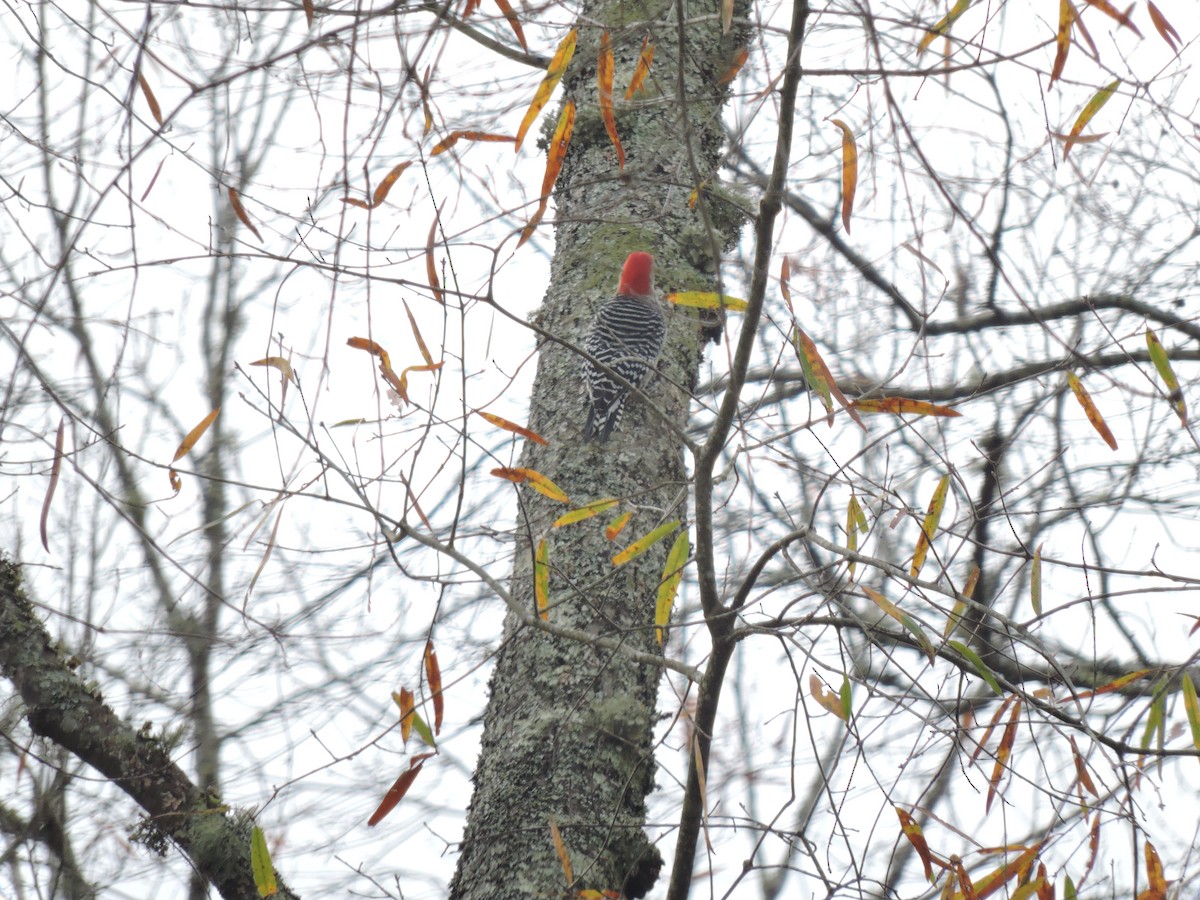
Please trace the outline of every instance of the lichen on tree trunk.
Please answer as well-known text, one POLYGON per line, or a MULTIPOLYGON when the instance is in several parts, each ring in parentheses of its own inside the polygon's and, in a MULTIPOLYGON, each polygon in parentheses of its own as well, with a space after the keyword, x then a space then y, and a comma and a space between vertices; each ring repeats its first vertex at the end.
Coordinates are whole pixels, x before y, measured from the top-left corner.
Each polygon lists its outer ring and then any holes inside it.
MULTIPOLYGON (((520 464, 551 477, 577 505, 606 497, 620 498, 620 508, 559 530, 549 525, 568 508, 522 487, 517 489, 513 595, 530 610, 534 609, 533 560, 540 540, 548 542, 550 619, 598 636, 617 637, 630 649, 657 654, 653 606, 671 540, 618 568, 610 560, 618 550, 663 522, 679 519, 687 526, 689 490, 684 451, 691 395, 704 349, 703 323, 693 312, 671 309, 659 371, 629 405, 609 444, 584 444, 585 411, 577 352, 598 305, 613 294, 622 262, 631 250, 648 250, 656 256, 656 280, 659 290, 714 290, 719 256, 733 244, 744 216, 738 202, 715 187, 723 138, 720 115, 727 89, 717 83, 745 37, 736 29, 723 36, 716 16, 680 28, 674 3, 584 3, 580 22, 607 22, 616 59, 617 97, 634 69, 645 33, 655 44, 654 68, 645 93, 616 105, 616 124, 628 161, 620 173, 595 100, 598 30, 581 24, 578 48, 564 81, 565 96, 578 104, 575 134, 556 192, 556 244, 550 284, 536 323, 555 339, 542 340, 531 406, 530 427, 549 439, 548 446, 527 445, 520 464), (606 540, 604 526, 621 511, 634 511, 627 529, 614 541, 606 540), (698 185, 704 188, 694 208, 688 198, 698 185)), ((570 892, 551 836, 550 818, 557 823, 576 879, 570 890, 619 890, 628 897, 643 897, 658 876, 662 856, 645 832, 646 798, 655 783, 653 735, 661 667, 636 662, 611 648, 572 641, 527 628, 509 614, 498 651, 468 822, 451 896, 460 900, 559 896, 570 892)))

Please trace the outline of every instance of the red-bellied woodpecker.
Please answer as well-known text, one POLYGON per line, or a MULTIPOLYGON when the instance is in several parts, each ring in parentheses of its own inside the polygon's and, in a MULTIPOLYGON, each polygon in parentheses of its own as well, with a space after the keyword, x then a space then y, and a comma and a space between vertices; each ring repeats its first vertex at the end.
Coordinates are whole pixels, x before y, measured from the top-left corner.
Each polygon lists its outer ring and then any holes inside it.
POLYGON ((623 267, 616 295, 599 309, 583 347, 587 353, 607 369, 585 360, 581 371, 590 404, 583 438, 601 443, 606 442, 619 421, 630 390, 629 385, 640 388, 654 367, 662 347, 665 331, 665 316, 653 290, 653 256, 645 252, 634 252, 629 255, 623 267))

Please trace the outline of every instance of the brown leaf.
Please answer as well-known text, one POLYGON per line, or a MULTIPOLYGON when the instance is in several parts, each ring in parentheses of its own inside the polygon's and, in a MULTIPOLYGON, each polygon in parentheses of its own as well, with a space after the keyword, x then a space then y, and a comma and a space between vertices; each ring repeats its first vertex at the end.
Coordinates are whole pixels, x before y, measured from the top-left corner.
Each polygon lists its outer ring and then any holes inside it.
POLYGON ((368 820, 368 826, 373 827, 393 810, 410 788, 413 782, 423 766, 424 762, 436 754, 430 753, 424 753, 412 758, 409 769, 400 775, 388 791, 376 810, 368 820))
POLYGON ((305 14, 307 27, 311 28, 314 20, 315 10, 313 0, 302 0, 302 6, 305 14))
POLYGON ((1153 2, 1148 2, 1148 11, 1152 22, 1162 38, 1167 42, 1177 56, 1179 51, 1176 42, 1183 43, 1182 39, 1176 30, 1153 2))
POLYGON ((1093 427, 1114 452, 1118 447, 1117 441, 1108 427, 1103 417, 1078 378, 1071 372, 1067 372, 1067 381, 1093 427))
POLYGON ((1074 9, 1069 0, 1060 0, 1059 20, 1056 37, 1057 51, 1049 82, 1050 87, 1061 77, 1065 64, 1070 46, 1071 25, 1074 18, 1074 9))
POLYGON ((1086 3, 1098 9, 1132 31, 1140 38, 1142 36, 1140 32, 1129 17, 1128 12, 1122 13, 1107 0, 1085 0, 1086 3))
POLYGON ((352 337, 347 340, 347 345, 353 348, 364 350, 376 356, 379 361, 379 369, 381 374, 390 386, 400 395, 402 400, 408 402, 405 385, 391 367, 389 354, 375 341, 358 337, 352 337))
POLYGON ((438 276, 435 255, 435 242, 440 216, 440 212, 431 223, 426 243, 425 254, 428 281, 434 300, 444 304, 444 296, 438 276))
POLYGON ((568 886, 573 885, 575 879, 569 857, 554 816, 550 815, 549 822, 552 840, 556 854, 561 864, 566 880, 568 886))
POLYGON ((139 70, 138 77, 138 81, 153 117, 159 126, 162 126, 164 122, 160 106, 145 76, 139 70))
POLYGON ((477 411, 477 414, 493 424, 499 427, 517 434, 541 445, 547 445, 548 441, 544 437, 529 429, 512 422, 502 417, 483 411, 477 411))
POLYGON ((423 339, 413 315, 406 301, 404 299, 403 304, 410 323, 411 328, 421 354, 426 363, 431 366, 435 364, 428 348, 423 339))
POLYGON ((60 476, 63 453, 65 426, 65 418, 61 418, 57 431, 55 445, 55 453, 49 482, 43 503, 40 519, 40 535, 44 549, 49 553, 47 523, 52 501, 60 476))
MULTIPOLYGON (((413 164, 411 160, 395 165, 375 188, 369 208, 377 208, 383 203, 391 189, 406 169, 413 164)), ((345 202, 354 202, 349 199, 345 202)))
POLYGON ((238 218, 254 235, 261 242, 262 236, 250 220, 241 202, 239 194, 233 187, 228 187, 228 196, 234 211, 238 218))
POLYGON ((997 749, 995 761, 992 774, 989 780, 989 788, 985 805, 985 813, 989 811, 1014 746, 1019 724, 1019 716, 1023 702, 1019 699, 1013 704, 1009 720, 997 749))

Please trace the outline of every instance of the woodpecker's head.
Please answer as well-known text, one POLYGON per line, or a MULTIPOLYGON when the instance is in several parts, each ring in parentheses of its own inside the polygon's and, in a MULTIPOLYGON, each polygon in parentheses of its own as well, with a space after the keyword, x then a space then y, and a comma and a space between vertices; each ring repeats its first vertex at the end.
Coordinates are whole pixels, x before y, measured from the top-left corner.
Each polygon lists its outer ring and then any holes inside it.
POLYGON ((651 297, 653 293, 653 256, 646 252, 637 251, 630 254, 624 264, 617 291, 619 295, 638 297, 651 297))

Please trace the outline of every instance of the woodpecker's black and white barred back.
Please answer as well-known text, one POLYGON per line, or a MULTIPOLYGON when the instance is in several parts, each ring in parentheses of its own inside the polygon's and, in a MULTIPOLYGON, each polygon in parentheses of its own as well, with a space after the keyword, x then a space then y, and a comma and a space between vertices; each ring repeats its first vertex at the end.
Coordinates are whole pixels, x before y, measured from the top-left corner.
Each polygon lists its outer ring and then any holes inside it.
MULTIPOLYGON (((653 370, 662 348, 666 327, 662 308, 653 290, 653 255, 643 252, 634 252, 629 255, 624 265, 616 295, 599 309, 584 344, 585 351, 635 387, 640 388, 653 370)), ((607 371, 586 359, 581 369, 589 401, 588 417, 584 432, 585 440, 607 441, 620 419, 631 389, 607 371)))

